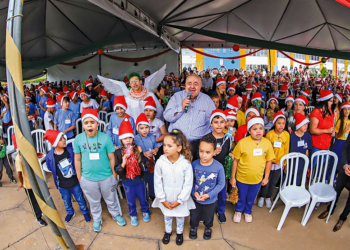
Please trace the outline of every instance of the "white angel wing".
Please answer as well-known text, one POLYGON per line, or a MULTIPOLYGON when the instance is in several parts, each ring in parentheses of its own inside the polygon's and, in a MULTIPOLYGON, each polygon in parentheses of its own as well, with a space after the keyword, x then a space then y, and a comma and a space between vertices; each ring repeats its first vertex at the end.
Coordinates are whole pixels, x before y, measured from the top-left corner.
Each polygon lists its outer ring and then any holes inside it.
POLYGON ((126 97, 129 93, 129 91, 126 86, 125 83, 120 81, 114 80, 100 76, 99 74, 97 77, 102 84, 106 91, 117 96, 125 95, 126 97))
POLYGON ((166 69, 166 64, 164 64, 164 66, 160 69, 145 79, 145 82, 144 87, 149 91, 153 93, 154 91, 159 85, 162 81, 166 73, 165 71, 166 69))

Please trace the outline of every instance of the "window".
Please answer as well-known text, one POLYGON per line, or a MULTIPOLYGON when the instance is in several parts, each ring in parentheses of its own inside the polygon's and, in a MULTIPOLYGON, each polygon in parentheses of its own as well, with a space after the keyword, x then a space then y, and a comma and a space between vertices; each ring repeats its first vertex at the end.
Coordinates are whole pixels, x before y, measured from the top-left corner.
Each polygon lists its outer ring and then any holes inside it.
POLYGON ((305 55, 303 54, 294 53, 293 56, 294 59, 298 59, 305 60, 305 55))
MULTIPOLYGON (((263 49, 265 50, 262 50, 254 54, 250 55, 251 56, 263 57, 267 57, 268 53, 267 50, 263 49)), ((247 54, 253 52, 257 50, 255 49, 247 49, 246 52, 247 54)))
POLYGON ((232 53, 232 49, 229 49, 229 53, 232 53))
POLYGON ((337 63, 344 63, 344 60, 342 59, 337 59, 337 63))
POLYGON ((319 59, 320 61, 319 56, 314 56, 310 55, 310 60, 319 61, 319 59))
POLYGON ((226 49, 223 49, 223 53, 226 53, 226 49))
MULTIPOLYGON (((277 57, 280 58, 288 58, 282 54, 283 53, 278 52, 278 53, 277 57)), ((289 55, 290 57, 290 52, 284 52, 284 53, 289 55)))

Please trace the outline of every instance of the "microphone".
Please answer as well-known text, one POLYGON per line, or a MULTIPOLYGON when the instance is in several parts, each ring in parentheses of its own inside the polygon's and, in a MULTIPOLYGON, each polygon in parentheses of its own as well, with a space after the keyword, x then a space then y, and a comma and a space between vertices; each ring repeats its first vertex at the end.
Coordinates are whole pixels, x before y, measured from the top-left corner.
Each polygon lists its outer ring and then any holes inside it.
MULTIPOLYGON (((190 98, 192 94, 191 90, 190 92, 189 90, 187 93, 187 98, 190 98)), ((189 106, 186 106, 185 109, 185 113, 187 113, 188 109, 189 106)))

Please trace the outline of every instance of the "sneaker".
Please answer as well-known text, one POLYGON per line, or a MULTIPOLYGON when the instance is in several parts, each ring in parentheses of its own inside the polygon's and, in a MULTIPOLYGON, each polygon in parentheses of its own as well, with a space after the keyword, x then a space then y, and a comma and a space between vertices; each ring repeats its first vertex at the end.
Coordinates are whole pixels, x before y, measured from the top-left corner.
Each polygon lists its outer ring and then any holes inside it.
POLYGON ((211 239, 211 237, 212 229, 205 227, 204 234, 203 235, 203 239, 207 240, 211 239))
POLYGON ((137 226, 138 225, 138 221, 137 216, 130 216, 131 222, 131 223, 133 226, 137 226))
POLYGON ((112 218, 117 222, 117 224, 121 226, 125 226, 126 224, 126 222, 124 218, 120 215, 117 216, 112 218))
POLYGON ((15 178, 13 177, 10 179, 13 184, 17 184, 17 182, 15 178))
POLYGON ((87 223, 91 222, 91 216, 89 214, 85 214, 84 216, 85 220, 87 223))
POLYGON ((65 222, 69 223, 75 215, 75 212, 74 214, 70 215, 72 214, 67 214, 66 219, 65 217, 65 222))
POLYGON ((95 222, 94 220, 93 225, 93 230, 98 233, 99 232, 101 231, 101 227, 102 221, 98 222, 95 222))
POLYGON ((233 219, 234 222, 236 223, 240 223, 241 219, 241 217, 242 213, 240 212, 235 212, 233 219))
POLYGON ((222 224, 226 223, 226 218, 225 213, 221 214, 218 214, 218 219, 220 224, 222 224))
POLYGON ((38 224, 42 227, 43 227, 47 226, 47 222, 45 221, 41 218, 39 218, 38 220, 37 218, 38 224))
POLYGON ((170 233, 166 233, 166 231, 163 237, 162 242, 162 243, 166 245, 170 242, 170 238, 172 234, 170 233))
POLYGON ((198 228, 197 227, 193 228, 191 226, 189 236, 190 239, 197 239, 197 230, 198 228))
POLYGON ((149 213, 143 213, 143 218, 144 222, 149 222, 150 221, 150 217, 149 213))
POLYGON ((264 202, 264 198, 262 197, 260 197, 258 201, 257 206, 261 208, 262 206, 263 208, 264 202))
POLYGON ((183 234, 177 234, 176 241, 176 245, 180 246, 181 245, 183 244, 183 234))
POLYGON ((245 214, 245 222, 247 223, 251 223, 252 221, 252 215, 250 214, 245 214))
POLYGON ((272 203, 270 198, 266 198, 265 200, 267 209, 268 208, 271 208, 272 207, 272 203))

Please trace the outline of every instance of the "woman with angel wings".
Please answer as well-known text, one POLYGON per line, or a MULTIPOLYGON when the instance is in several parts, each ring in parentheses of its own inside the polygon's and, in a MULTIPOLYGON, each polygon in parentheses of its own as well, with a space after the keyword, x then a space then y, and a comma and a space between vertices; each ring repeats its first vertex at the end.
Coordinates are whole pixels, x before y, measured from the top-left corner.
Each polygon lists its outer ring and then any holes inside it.
POLYGON ((155 96, 154 91, 162 81, 164 77, 166 65, 145 79, 144 88, 141 84, 140 77, 139 73, 133 72, 129 74, 130 92, 127 88, 124 82, 119 81, 106 78, 98 75, 98 77, 103 86, 107 91, 116 96, 124 95, 127 105, 128 105, 126 113, 132 117, 136 121, 139 115, 144 112, 145 99, 149 96, 153 98, 156 104, 157 108, 157 112, 156 116, 163 121, 163 108, 155 96))

